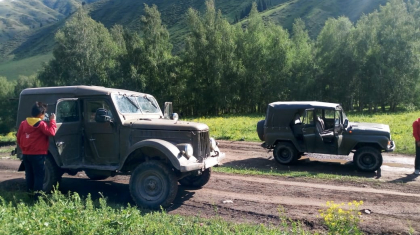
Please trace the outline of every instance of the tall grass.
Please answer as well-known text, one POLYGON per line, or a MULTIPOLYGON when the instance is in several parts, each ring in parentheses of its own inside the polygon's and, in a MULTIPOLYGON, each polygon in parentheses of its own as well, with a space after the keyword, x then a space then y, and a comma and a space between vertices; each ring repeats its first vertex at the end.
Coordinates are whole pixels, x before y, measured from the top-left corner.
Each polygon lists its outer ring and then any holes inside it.
POLYGON ((301 226, 288 227, 244 224, 227 222, 223 218, 209 219, 204 219, 197 216, 189 216, 169 215, 165 211, 144 213, 136 207, 129 206, 116 209, 109 206, 104 198, 100 198, 99 201, 92 201, 89 195, 86 199, 83 199, 76 193, 64 195, 57 191, 50 195, 46 196, 37 203, 26 203, 22 201, 8 202, 0 196, 0 234, 120 234, 304 234, 312 234, 302 229, 301 226))
MULTIPOLYGON (((396 153, 411 154, 415 154, 414 139, 412 136, 412 125, 413 121, 420 117, 420 111, 415 112, 395 113, 390 114, 386 113, 373 114, 361 113, 351 113, 347 114, 348 118, 351 122, 364 122, 381 123, 389 125, 391 130, 391 138, 396 142, 396 153)), ((213 117, 203 117, 191 119, 194 121, 206 123, 210 129, 210 134, 217 139, 243 141, 260 141, 256 132, 256 123, 266 117, 262 115, 223 115, 225 116, 213 117)))

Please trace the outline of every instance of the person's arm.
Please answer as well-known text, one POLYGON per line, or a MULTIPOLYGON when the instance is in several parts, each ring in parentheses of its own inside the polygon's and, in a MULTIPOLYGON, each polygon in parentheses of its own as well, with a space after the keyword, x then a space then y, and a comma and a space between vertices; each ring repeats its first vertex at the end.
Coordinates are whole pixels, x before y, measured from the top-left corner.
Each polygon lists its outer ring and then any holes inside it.
POLYGON ((413 135, 415 139, 416 143, 420 142, 419 128, 418 121, 414 121, 416 122, 413 122, 413 135))
POLYGON ((41 128, 41 130, 45 135, 50 136, 55 136, 56 130, 57 128, 55 119, 55 115, 53 113, 50 118, 50 121, 48 125, 46 122, 41 122, 41 124, 39 128, 41 128))
POLYGON ((22 126, 22 123, 21 123, 18 129, 18 131, 16 137, 17 145, 20 146, 21 146, 20 143, 20 138, 22 134, 22 128, 23 130, 22 126))

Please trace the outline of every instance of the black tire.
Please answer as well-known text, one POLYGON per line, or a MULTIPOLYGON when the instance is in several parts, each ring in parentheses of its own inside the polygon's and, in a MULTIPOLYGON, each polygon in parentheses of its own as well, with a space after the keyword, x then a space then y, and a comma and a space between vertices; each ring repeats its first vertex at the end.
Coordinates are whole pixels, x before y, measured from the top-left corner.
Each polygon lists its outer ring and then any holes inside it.
POLYGON ((160 209, 160 206, 167 207, 171 204, 177 195, 178 187, 177 179, 174 172, 169 167, 158 161, 149 161, 143 163, 136 167, 131 176, 129 184, 129 187, 131 195, 136 204, 142 207, 152 209, 160 209))
POLYGON ((291 143, 283 142, 279 142, 274 149, 273 154, 275 160, 281 164, 285 164, 286 165, 294 163, 297 159, 298 159, 299 155, 296 149, 291 143))
POLYGON ((381 153, 378 149, 371 147, 366 146, 359 149, 358 149, 354 155, 353 161, 356 165, 359 170, 367 172, 373 172, 377 170, 381 167, 383 160, 381 153))
POLYGON ((89 179, 94 180, 103 180, 109 178, 109 176, 107 175, 98 174, 94 172, 87 170, 85 170, 85 174, 87 175, 89 179))
POLYGON ((264 136, 264 128, 265 120, 260 120, 257 124, 257 132, 258 136, 261 141, 265 141, 264 136))
POLYGON ((48 155, 46 158, 45 163, 45 173, 43 187, 43 191, 48 193, 52 191, 53 189, 61 180, 63 172, 62 171, 57 165, 52 157, 48 155))
POLYGON ((209 169, 204 170, 201 175, 197 176, 193 176, 193 175, 182 178, 179 182, 181 185, 190 187, 199 188, 203 187, 203 186, 209 182, 211 176, 211 172, 212 172, 211 168, 207 168, 209 169))

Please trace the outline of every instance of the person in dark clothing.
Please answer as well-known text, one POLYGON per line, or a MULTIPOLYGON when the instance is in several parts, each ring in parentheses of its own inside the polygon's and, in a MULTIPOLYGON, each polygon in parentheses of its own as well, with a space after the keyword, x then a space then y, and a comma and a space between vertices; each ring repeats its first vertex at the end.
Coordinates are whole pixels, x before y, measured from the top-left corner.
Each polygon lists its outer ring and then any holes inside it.
POLYGON ((420 118, 417 119, 417 120, 413 122, 413 135, 415 139, 415 147, 416 151, 415 164, 414 168, 415 168, 414 174, 419 175, 420 173, 420 118))
POLYGON ((29 193, 35 192, 36 199, 40 196, 39 192, 43 190, 43 184, 45 173, 45 168, 44 164, 47 156, 49 143, 49 136, 54 136, 57 128, 56 126, 55 115, 53 112, 50 116, 50 121, 48 125, 43 119, 47 110, 47 105, 37 101, 32 108, 31 114, 32 116, 21 122, 17 134, 17 145, 21 148, 23 156, 23 162, 25 166, 25 177, 29 193))

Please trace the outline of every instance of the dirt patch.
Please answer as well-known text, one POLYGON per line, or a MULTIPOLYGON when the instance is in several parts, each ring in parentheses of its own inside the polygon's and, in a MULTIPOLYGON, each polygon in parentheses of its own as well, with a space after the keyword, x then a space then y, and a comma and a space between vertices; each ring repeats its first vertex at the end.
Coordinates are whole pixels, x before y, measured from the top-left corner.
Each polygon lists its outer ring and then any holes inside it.
MULTIPOLYGON (((340 175, 353 175, 365 180, 323 180, 315 178, 260 176, 251 176, 217 173, 213 172, 211 180, 204 188, 196 190, 180 186, 177 197, 173 205, 167 211, 171 214, 189 215, 205 217, 219 217, 229 221, 273 225, 281 224, 280 217, 285 216, 295 221, 301 221, 306 229, 313 231, 321 231, 325 230, 319 215, 318 209, 326 209, 326 201, 342 202, 346 203, 355 200, 365 202, 360 209, 368 209, 372 211, 370 215, 362 214, 361 229, 368 234, 407 234, 411 228, 420 233, 420 179, 411 174, 413 157, 402 155, 384 155, 384 165, 379 173, 362 173, 357 171, 350 161, 352 156, 327 156, 309 155, 292 166, 281 166, 272 159, 272 154, 260 147, 258 143, 221 141, 220 146, 227 156, 223 166, 296 171, 305 171, 313 173, 324 173, 340 175)), ((82 195, 91 194, 94 199, 100 197, 98 192, 102 192, 110 203, 121 205, 134 204, 130 196, 128 188, 129 176, 118 176, 100 181, 90 180, 81 172, 74 176, 65 175, 60 185, 63 192, 74 191, 82 195)), ((0 164, 0 190, 21 190, 25 188, 24 174, 15 172, 21 162, 8 160, 2 160, 0 164)))

